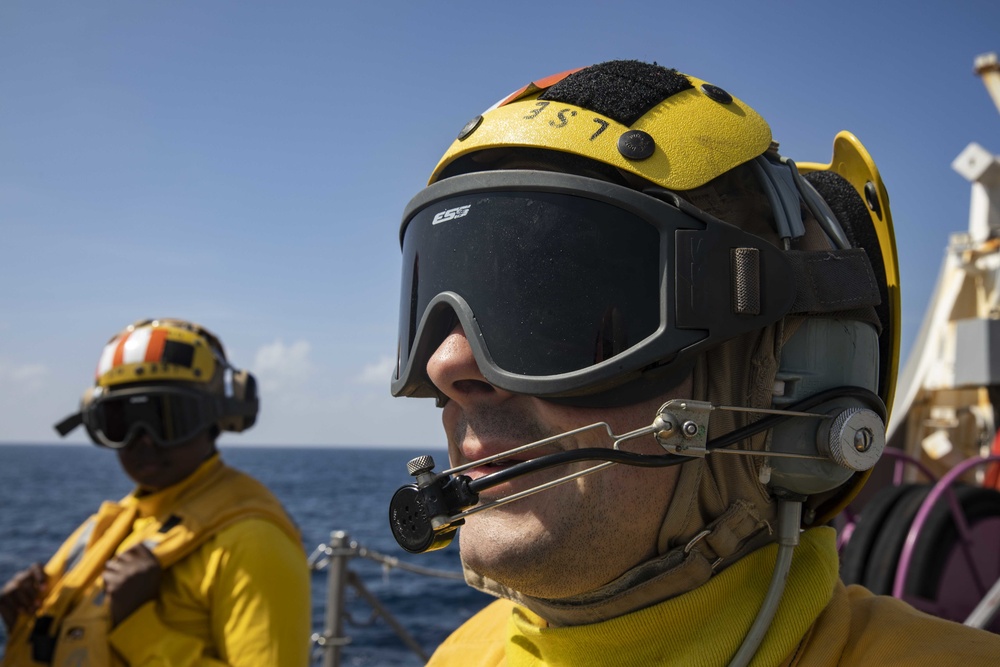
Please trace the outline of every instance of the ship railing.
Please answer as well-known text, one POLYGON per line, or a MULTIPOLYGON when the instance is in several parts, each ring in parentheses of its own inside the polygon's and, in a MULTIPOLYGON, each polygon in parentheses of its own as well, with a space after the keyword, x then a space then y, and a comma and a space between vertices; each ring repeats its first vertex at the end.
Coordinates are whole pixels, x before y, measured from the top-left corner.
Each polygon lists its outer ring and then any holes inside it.
POLYGON ((355 623, 345 608, 346 594, 349 587, 373 609, 368 624, 380 617, 409 649, 425 662, 430 658, 421 645, 398 620, 365 585, 358 575, 348 565, 353 558, 362 558, 379 563, 386 569, 398 569, 421 575, 456 580, 465 580, 461 573, 451 572, 416 566, 367 548, 350 539, 346 531, 332 531, 328 544, 319 544, 308 558, 310 571, 327 571, 327 594, 323 632, 311 635, 315 653, 322 661, 322 667, 340 667, 341 649, 352 641, 344 631, 344 620, 355 623))

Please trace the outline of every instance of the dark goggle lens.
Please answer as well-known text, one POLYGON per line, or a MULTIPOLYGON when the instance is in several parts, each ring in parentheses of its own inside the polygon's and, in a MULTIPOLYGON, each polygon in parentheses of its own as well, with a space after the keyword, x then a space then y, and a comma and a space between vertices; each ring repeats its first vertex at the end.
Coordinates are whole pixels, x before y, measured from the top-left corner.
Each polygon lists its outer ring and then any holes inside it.
POLYGON ((430 301, 446 290, 460 295, 474 312, 485 345, 496 366, 506 372, 529 376, 549 376, 581 370, 615 357, 656 332, 661 323, 660 270, 660 233, 653 225, 614 205, 578 196, 544 192, 494 192, 455 196, 421 210, 408 223, 403 242, 403 278, 400 323, 400 373, 405 366, 414 345, 418 326, 430 301))
POLYGON ((189 439, 205 428, 211 421, 203 401, 193 396, 178 394, 135 394, 119 397, 111 397, 100 400, 90 410, 90 427, 116 446, 126 444, 140 426, 148 430, 157 442, 167 445, 182 442, 189 439))

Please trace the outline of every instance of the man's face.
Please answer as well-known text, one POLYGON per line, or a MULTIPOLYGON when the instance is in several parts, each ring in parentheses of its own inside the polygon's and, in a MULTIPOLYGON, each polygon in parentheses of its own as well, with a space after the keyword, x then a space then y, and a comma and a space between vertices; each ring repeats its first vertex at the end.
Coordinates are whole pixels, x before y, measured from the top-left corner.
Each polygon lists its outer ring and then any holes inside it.
MULTIPOLYGON (((581 594, 611 581, 656 554, 657 538, 674 489, 678 468, 641 468, 618 465, 468 518, 459 535, 464 563, 477 572, 530 596, 553 599, 581 594)), ((596 422, 606 422, 617 435, 650 425, 665 398, 690 396, 689 380, 662 398, 620 408, 584 408, 564 406, 528 396, 512 394, 487 383, 478 368, 462 328, 456 327, 437 349, 426 366, 431 381, 450 399, 442 411, 452 465, 459 465, 596 422)), ((500 498, 599 463, 584 462, 523 476, 480 494, 484 501, 500 498)), ((518 460, 587 447, 612 447, 604 429, 596 429, 517 456, 518 460)), ((649 454, 665 453, 650 435, 623 443, 623 450, 649 454)), ((504 461, 482 468, 474 468, 464 473, 475 479, 513 463, 504 461)))
POLYGON ((126 474, 143 489, 149 491, 158 491, 183 481, 195 471, 199 465, 215 452, 215 445, 207 430, 187 441, 180 444, 167 447, 158 446, 144 429, 126 447, 116 450, 121 465, 126 474))

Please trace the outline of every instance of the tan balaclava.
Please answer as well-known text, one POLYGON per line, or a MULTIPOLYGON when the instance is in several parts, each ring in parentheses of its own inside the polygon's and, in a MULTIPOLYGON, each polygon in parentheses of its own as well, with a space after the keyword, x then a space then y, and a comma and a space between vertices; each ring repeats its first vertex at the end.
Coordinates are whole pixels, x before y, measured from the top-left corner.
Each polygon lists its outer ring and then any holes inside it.
MULTIPOLYGON (((772 540, 777 503, 760 480, 764 456, 709 456, 682 464, 673 497, 660 530, 656 556, 596 590, 568 599, 551 600, 528 597, 465 567, 467 583, 485 592, 512 600, 538 613, 552 625, 572 625, 596 622, 637 610, 697 588, 734 561, 772 540)), ((693 370, 693 398, 719 406, 729 405, 770 408, 783 339, 796 329, 797 318, 789 317, 771 326, 739 336, 701 355, 693 370)), ((740 167, 721 176, 702 187, 680 194, 705 212, 778 244, 772 225, 770 207, 748 169, 740 167)), ((709 439, 724 435, 761 418, 759 414, 713 409, 709 423, 709 439)), ((807 235, 800 249, 812 249, 826 242, 815 222, 807 219, 807 235)), ((764 452, 770 436, 765 431, 739 443, 738 448, 764 452)))

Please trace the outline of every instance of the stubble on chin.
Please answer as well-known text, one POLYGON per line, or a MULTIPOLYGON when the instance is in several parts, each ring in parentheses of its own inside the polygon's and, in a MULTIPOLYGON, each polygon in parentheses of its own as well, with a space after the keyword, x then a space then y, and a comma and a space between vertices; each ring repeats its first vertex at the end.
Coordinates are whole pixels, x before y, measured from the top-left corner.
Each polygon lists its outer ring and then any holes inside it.
POLYGON ((445 415, 445 428, 453 463, 463 456, 462 445, 468 441, 487 442, 502 442, 510 449, 541 440, 558 433, 546 428, 535 415, 522 406, 506 405, 478 408, 472 411, 456 407, 456 414, 450 419, 445 415))

